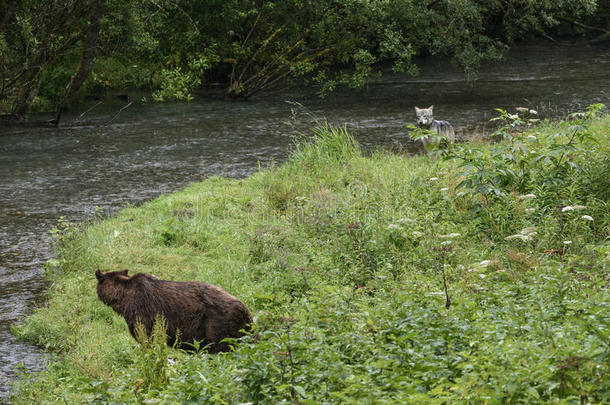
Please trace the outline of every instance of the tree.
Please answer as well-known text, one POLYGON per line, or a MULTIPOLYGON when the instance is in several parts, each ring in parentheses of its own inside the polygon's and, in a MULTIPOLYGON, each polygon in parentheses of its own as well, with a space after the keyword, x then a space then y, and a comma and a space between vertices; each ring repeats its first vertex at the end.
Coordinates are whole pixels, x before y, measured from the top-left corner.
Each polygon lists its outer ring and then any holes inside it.
MULTIPOLYGON (((181 12, 166 13, 167 20, 161 26, 169 22, 181 28, 172 34, 172 72, 181 74, 166 75, 167 83, 180 81, 196 85, 205 81, 202 75, 211 75, 226 83, 228 96, 247 98, 260 91, 283 85, 295 78, 305 78, 318 85, 321 94, 338 86, 362 87, 380 62, 391 62, 394 70, 418 73, 412 56, 424 54, 444 54, 471 77, 475 77, 482 61, 501 59, 510 45, 530 35, 544 35, 565 16, 578 19, 593 13, 597 4, 596 0, 494 0, 483 2, 476 0, 319 0, 195 1, 168 2, 181 12), (182 58, 187 55, 196 55, 203 49, 212 52, 203 70, 195 71, 182 58), (175 43, 183 44, 177 51, 175 43)), ((163 47, 165 56, 168 49, 163 47)))
MULTIPOLYGON (((604 17, 595 17, 597 0, 225 0, 9 0, 0 3, 0 110, 21 118, 29 108, 41 107, 42 100, 46 100, 46 108, 56 111, 55 123, 59 122, 62 110, 83 90, 91 91, 97 88, 125 88, 151 86, 154 100, 191 99, 193 91, 212 81, 224 83, 229 97, 248 98, 259 92, 289 85, 296 79, 311 83, 321 95, 339 86, 361 87, 380 71, 376 66, 389 63, 395 71, 417 73, 414 55, 445 54, 470 77, 475 77, 482 62, 502 58, 509 46, 532 35, 546 36, 564 20, 582 28, 587 15, 605 22, 604 17)), ((607 15, 608 11, 605 5, 600 14, 607 15)))
POLYGON ((78 67, 72 76, 57 107, 56 118, 53 120, 55 125, 59 124, 63 108, 72 100, 90 73, 98 49, 100 28, 100 22, 103 15, 104 0, 90 0, 90 11, 88 24, 82 29, 80 41, 82 42, 82 51, 78 67))
POLYGON ((2 87, 0 93, 0 99, 4 110, 21 119, 39 92, 45 75, 52 67, 60 62, 69 65, 75 60, 75 52, 81 48, 82 55, 78 60, 78 66, 57 104, 59 111, 69 102, 87 77, 97 49, 99 30, 99 23, 103 13, 103 0, 78 1, 74 0, 28 0, 19 2, 13 1, 6 5, 0 33, 0 54, 4 61, 1 71, 2 87))

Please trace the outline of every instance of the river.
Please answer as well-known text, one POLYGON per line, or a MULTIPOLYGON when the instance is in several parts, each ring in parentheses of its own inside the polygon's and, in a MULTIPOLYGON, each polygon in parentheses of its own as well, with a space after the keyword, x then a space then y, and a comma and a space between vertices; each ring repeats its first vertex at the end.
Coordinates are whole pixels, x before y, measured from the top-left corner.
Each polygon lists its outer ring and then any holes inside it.
MULTIPOLYGON (((512 50, 505 62, 485 65, 477 81, 470 84, 451 64, 440 58, 423 60, 421 76, 415 77, 391 73, 360 91, 339 91, 323 99, 315 97, 309 89, 294 89, 286 93, 257 98, 246 102, 227 101, 209 92, 190 103, 151 104, 137 101, 121 111, 127 103, 117 98, 106 100, 85 114, 80 115, 98 103, 94 100, 66 114, 60 127, 0 127, 0 402, 6 401, 18 363, 31 371, 43 370, 47 356, 40 348, 18 340, 11 334, 10 325, 22 319, 43 301, 46 284, 42 272, 43 265, 52 255, 50 232, 61 216, 70 222, 88 219, 98 209, 110 214, 127 204, 138 204, 213 175, 245 177, 272 161, 280 162, 286 159, 295 133, 309 125, 305 112, 348 127, 364 147, 412 150, 405 126, 414 122, 413 106, 425 107, 435 104, 435 118, 448 120, 465 135, 480 132, 497 107, 511 110, 520 106, 536 109, 542 118, 559 118, 594 103, 610 104, 610 47, 592 47, 579 43, 557 45, 541 43, 512 50), (294 123, 292 110, 299 110, 301 119, 294 123), (302 108, 285 101, 301 103, 302 108)), ((29 119, 41 122, 51 117, 40 115, 29 119)))

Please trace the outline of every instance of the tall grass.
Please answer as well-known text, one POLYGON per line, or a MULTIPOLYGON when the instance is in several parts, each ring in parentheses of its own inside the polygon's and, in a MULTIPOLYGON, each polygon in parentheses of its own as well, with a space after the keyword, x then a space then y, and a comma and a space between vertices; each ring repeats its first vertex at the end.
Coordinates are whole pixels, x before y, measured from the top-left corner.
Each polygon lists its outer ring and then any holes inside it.
MULTIPOLYGON (((365 158, 354 140, 344 128, 321 127, 311 141, 297 146, 290 161, 241 180, 213 178, 139 207, 123 209, 116 217, 84 225, 63 224, 58 228, 59 254, 46 268, 51 282, 47 303, 14 330, 20 336, 58 353, 46 372, 20 381, 13 398, 14 403, 155 403, 454 403, 604 403, 610 401, 610 343, 609 244, 610 215, 606 188, 610 117, 588 117, 583 130, 588 134, 569 157, 583 169, 570 172, 568 189, 545 188, 540 176, 529 177, 526 189, 519 189, 518 183, 497 182, 500 193, 492 196, 465 187, 467 176, 488 174, 464 171, 459 157, 451 160, 401 156, 378 151, 365 158), (254 314, 256 339, 243 339, 234 352, 215 355, 190 355, 147 340, 133 341, 122 318, 96 299, 94 269, 99 267, 105 270, 128 268, 175 280, 197 280, 217 284, 242 299, 254 314)), ((536 150, 548 150, 566 124, 547 123, 504 145, 536 140, 536 150)), ((482 170, 494 170, 494 144, 477 148, 482 170)), ((533 174, 546 163, 541 159, 527 162, 533 174)))

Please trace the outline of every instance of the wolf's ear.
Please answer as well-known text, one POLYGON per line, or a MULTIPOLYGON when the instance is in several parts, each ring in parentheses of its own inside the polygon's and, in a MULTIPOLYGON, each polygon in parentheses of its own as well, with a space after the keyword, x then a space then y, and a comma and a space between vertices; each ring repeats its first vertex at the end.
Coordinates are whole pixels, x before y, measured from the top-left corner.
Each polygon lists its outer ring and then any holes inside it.
POLYGON ((99 269, 98 268, 95 272, 95 277, 96 275, 97 280, 101 280, 103 277, 103 275, 99 269))
POLYGON ((419 109, 416 105, 415 107, 415 111, 418 112, 420 111, 420 107, 419 109))
POLYGON ((433 110, 434 106, 432 105, 428 108, 431 112, 433 110))

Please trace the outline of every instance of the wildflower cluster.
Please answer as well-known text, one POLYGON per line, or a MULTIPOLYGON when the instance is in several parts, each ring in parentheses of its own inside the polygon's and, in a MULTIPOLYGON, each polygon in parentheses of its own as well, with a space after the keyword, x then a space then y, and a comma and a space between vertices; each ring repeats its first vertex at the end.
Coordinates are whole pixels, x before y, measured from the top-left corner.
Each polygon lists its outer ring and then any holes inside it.
POLYGON ((584 113, 572 114, 570 120, 555 126, 552 130, 529 129, 529 125, 538 121, 536 111, 525 107, 516 109, 516 114, 499 109, 500 115, 491 120, 504 123, 493 135, 504 140, 485 148, 459 144, 449 155, 459 162, 460 171, 459 196, 477 195, 482 198, 482 209, 488 212, 489 225, 497 236, 512 240, 531 241, 536 234, 519 231, 519 222, 523 230, 554 218, 560 228, 559 237, 567 232, 580 233, 585 238, 593 232, 598 232, 602 229, 595 225, 595 218, 586 209, 587 200, 597 207, 607 194, 596 184, 600 180, 587 179, 586 174, 600 173, 592 165, 595 159, 607 159, 602 147, 593 142, 590 128, 591 124, 604 108, 604 104, 596 104, 588 107, 584 113), (523 213, 528 217, 516 221, 523 213))

